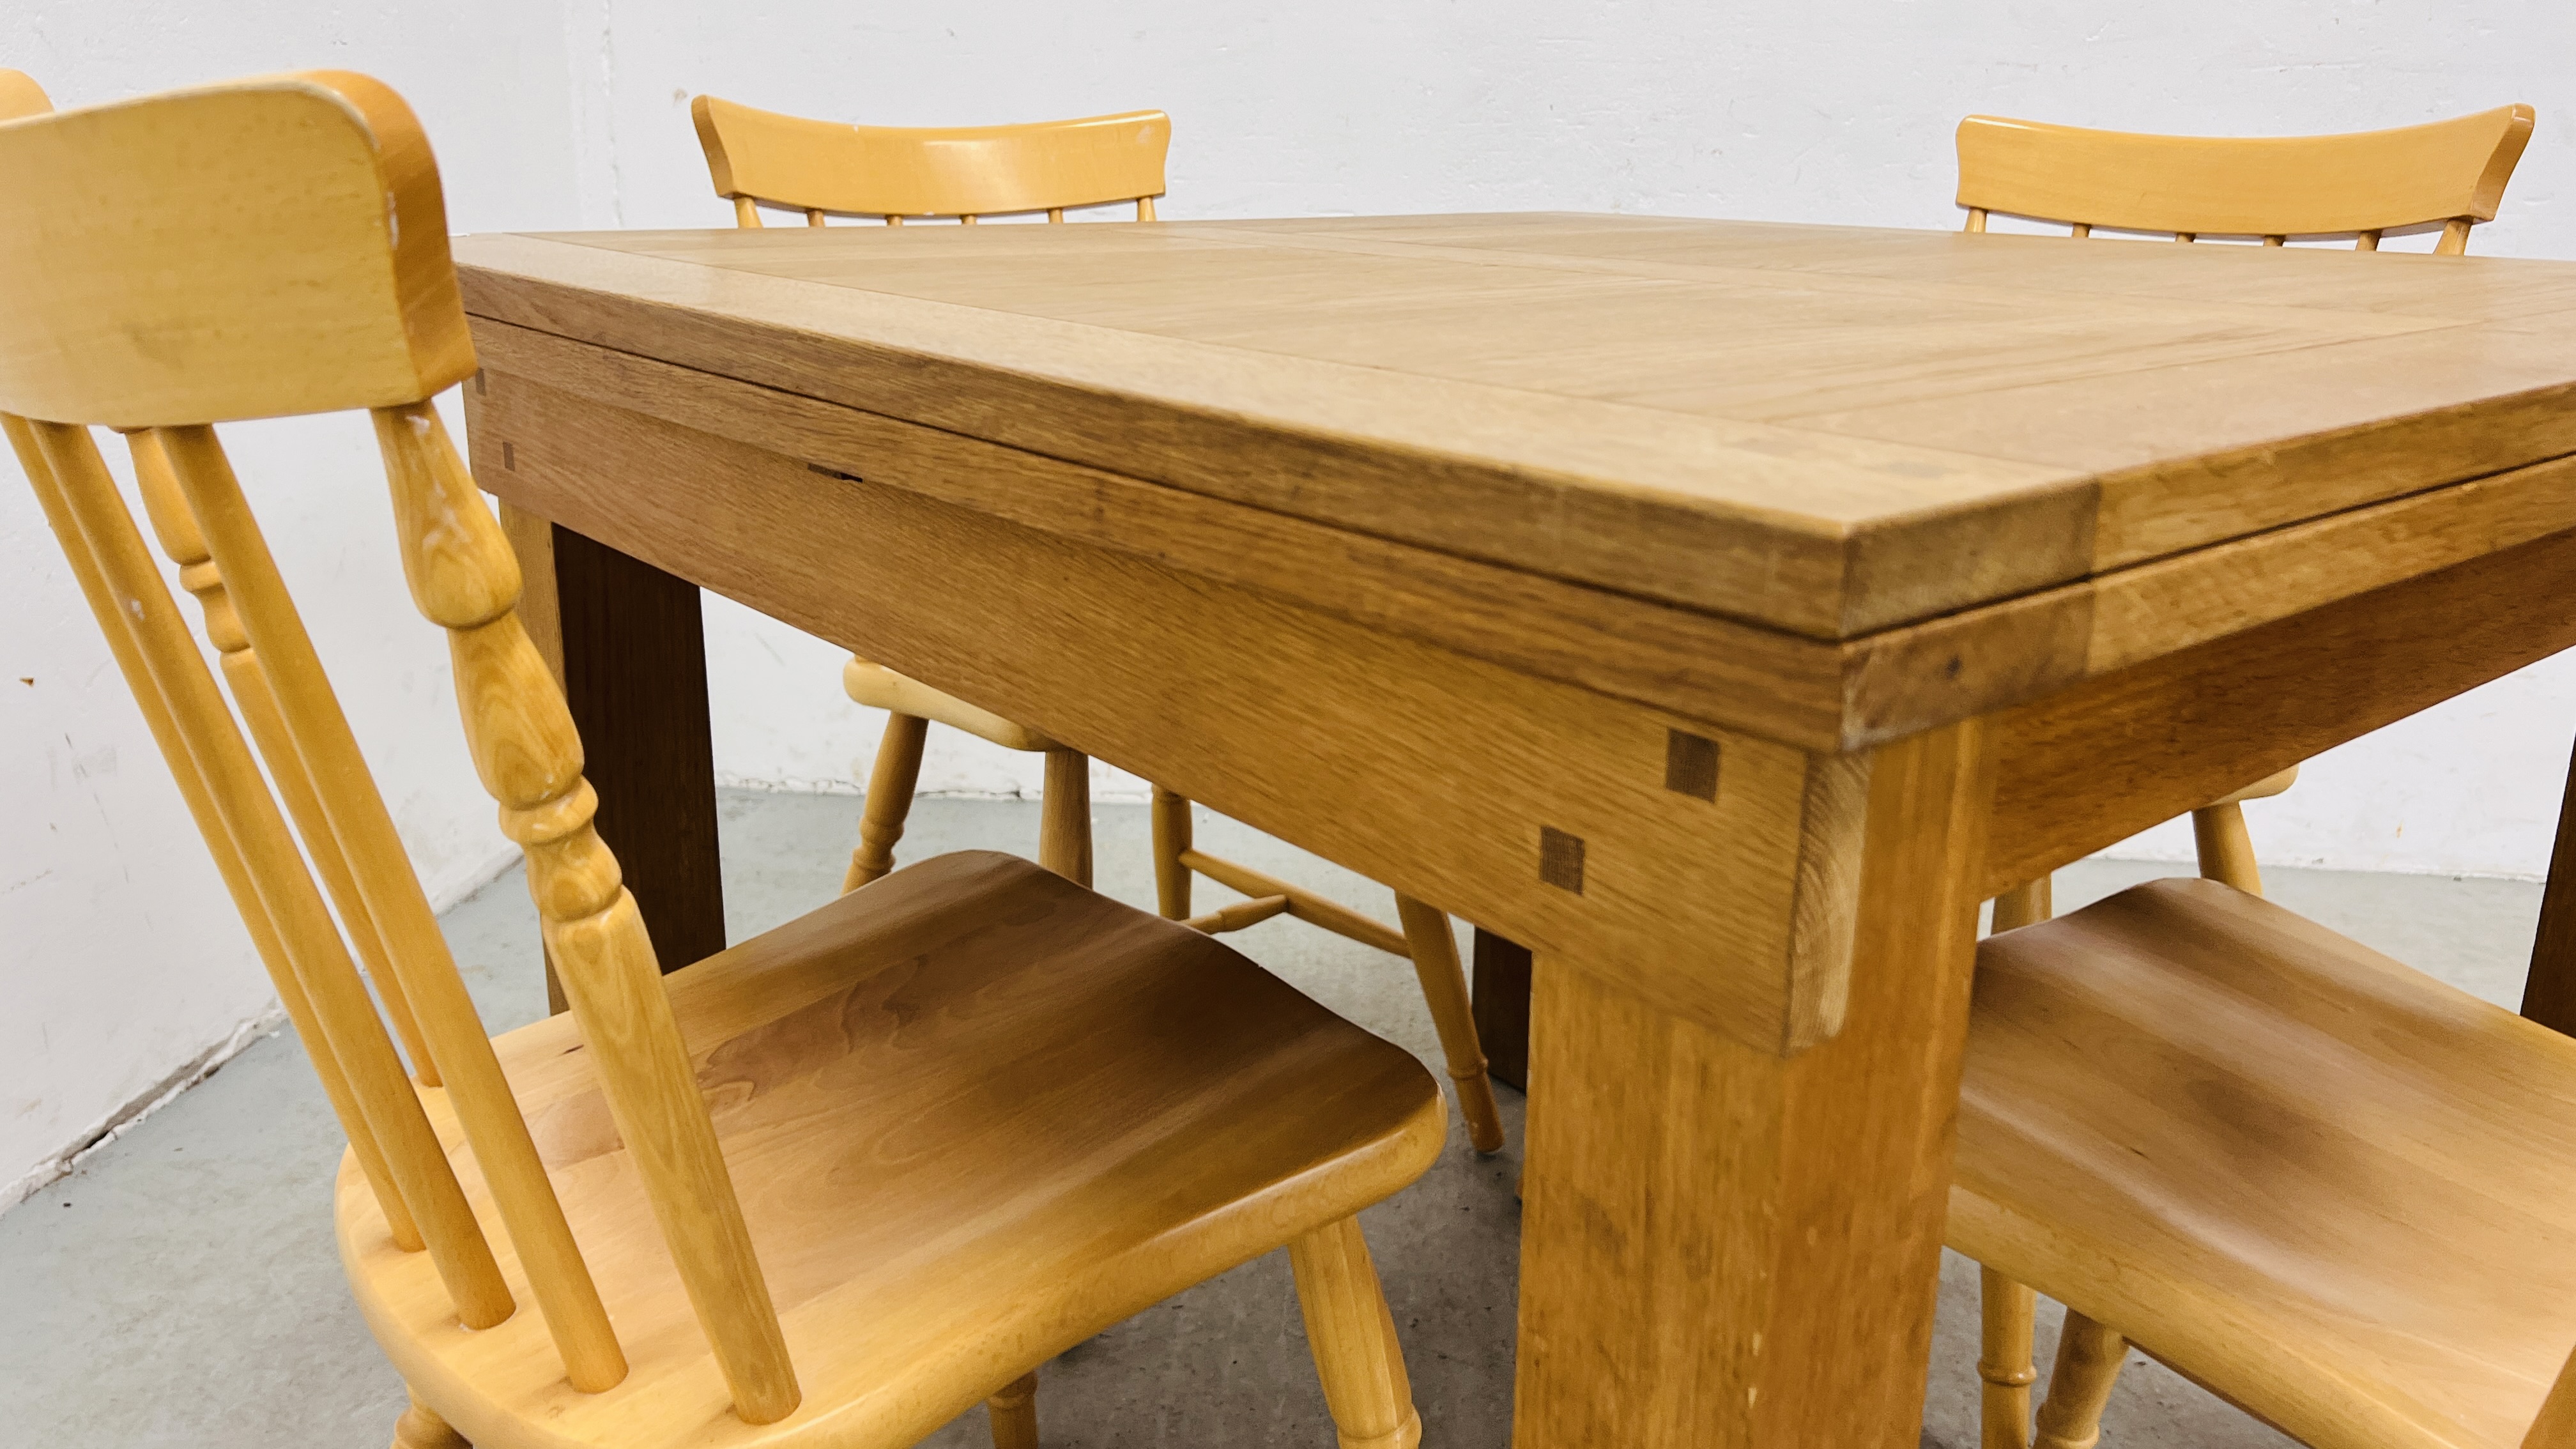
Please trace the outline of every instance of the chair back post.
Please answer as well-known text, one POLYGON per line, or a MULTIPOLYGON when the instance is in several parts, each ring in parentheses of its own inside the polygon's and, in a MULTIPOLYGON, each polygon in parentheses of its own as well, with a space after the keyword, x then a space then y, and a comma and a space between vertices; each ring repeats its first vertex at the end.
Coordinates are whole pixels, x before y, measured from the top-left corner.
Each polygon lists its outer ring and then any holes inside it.
POLYGON ((202 775, 225 835, 241 855, 266 917, 275 923, 296 980, 312 1003, 325 1050, 347 1074, 362 1117, 465 1325, 486 1328, 507 1319, 515 1305, 464 1195, 278 810, 85 427, 41 421, 29 423, 49 480, 61 492, 69 518, 99 569, 112 610, 130 622, 134 644, 156 692, 168 703, 187 758, 202 775))
POLYGON ((419 613, 448 631, 452 666, 470 750, 486 791, 502 806, 502 829, 525 850, 530 890, 567 999, 593 1055, 613 1117, 641 1174, 688 1293, 732 1389, 738 1415, 751 1423, 770 1423, 792 1411, 801 1397, 772 1303, 643 922, 615 860, 592 826, 598 798, 582 774, 583 752, 564 697, 515 612, 523 583, 513 553, 429 403, 419 402, 372 411, 393 502, 405 571, 419 613))
POLYGON ((2095 228, 2171 234, 2185 243, 2203 236, 2250 236, 2278 246, 2293 236, 2355 236, 2358 250, 2375 250, 2385 233, 2441 228, 2437 254, 2462 255, 2473 224, 2491 220, 2534 127, 2532 107, 2514 105, 2424 125, 2341 135, 2264 138, 2180 137, 2094 130, 1988 116, 1969 116, 1958 126, 1959 205, 1968 210, 1968 231, 1982 231, 1993 212, 2067 224, 2081 237, 2095 228))
POLYGON ((856 126, 777 114, 701 94, 692 101, 692 115, 717 194, 734 202, 738 226, 759 227, 759 202, 804 212, 808 226, 821 226, 828 214, 880 216, 894 226, 907 217, 954 216, 967 225, 987 216, 1044 212, 1053 223, 1068 209, 1122 202, 1134 203, 1138 220, 1154 220, 1153 198, 1163 194, 1170 127, 1164 112, 1142 111, 1064 121, 972 128, 906 128, 856 126))
POLYGON ((225 826, 166 699, 149 672, 124 613, 116 607, 97 558, 81 534, 25 419, 0 413, 0 421, 91 611, 203 838, 286 1013, 308 1056, 399 1249, 420 1252, 425 1246, 347 1077, 329 1043, 241 853, 225 826))
POLYGON ((364 913, 380 926, 402 993, 417 1009, 431 1059, 440 1064, 454 1108, 576 1388, 592 1393, 615 1385, 626 1373, 625 1361, 517 1105, 384 801, 225 453, 209 425, 155 428, 153 440, 167 459, 247 638, 245 674, 284 728, 269 762, 272 777, 313 781, 322 821, 307 837, 318 855, 343 844, 364 913))
POLYGON ((312 791, 307 837, 319 860, 337 852, 419 1033, 421 1065, 437 1069, 575 1388, 596 1392, 622 1380, 627 1367, 529 1132, 214 426, 230 420, 366 408, 374 414, 416 603, 448 629, 468 734, 510 834, 531 849, 531 883, 608 1100, 744 1420, 772 1422, 799 1401, 785 1343, 639 916, 588 821, 594 802, 562 695, 518 624, 516 562, 426 400, 474 372, 434 163, 415 119, 392 91, 360 75, 313 71, 0 123, 0 164, 17 204, 0 206, 0 275, 45 275, 49 286, 0 291, 0 411, 27 418, 39 494, 54 497, 76 574, 95 574, 102 626, 130 646, 147 719, 166 715, 173 772, 202 783, 218 863, 239 862, 253 937, 276 942, 289 1009, 308 1003, 317 1068, 344 1077, 354 1146, 377 1184, 392 1234, 425 1244, 466 1326, 498 1324, 516 1305, 312 876, 88 433, 92 425, 146 431, 137 460, 175 484, 180 506, 149 476, 165 538, 184 566, 277 778, 312 791))

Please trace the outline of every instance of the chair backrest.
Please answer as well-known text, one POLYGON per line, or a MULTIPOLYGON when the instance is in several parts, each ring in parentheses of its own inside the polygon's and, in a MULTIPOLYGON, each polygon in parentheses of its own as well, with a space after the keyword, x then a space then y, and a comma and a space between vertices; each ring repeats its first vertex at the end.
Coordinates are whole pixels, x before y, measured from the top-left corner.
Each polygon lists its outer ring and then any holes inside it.
POLYGON ((776 114, 701 94, 692 102, 692 114, 718 195, 733 200, 740 226, 759 227, 758 203, 804 211, 808 225, 821 226, 829 214, 877 216, 896 226, 906 217, 954 216, 969 224, 984 216, 1045 211, 1056 222, 1071 208, 1132 201, 1139 221, 1155 220, 1153 198, 1164 194, 1170 124, 1162 111, 1141 111, 1074 120, 973 128, 900 128, 859 126, 776 114))
POLYGON ((793 1370, 640 916, 590 822, 596 803, 563 697, 517 619, 518 566, 428 400, 476 370, 450 255, 437 171, 418 123, 393 91, 350 73, 316 72, 233 83, 0 122, 0 290, 0 418, 322 1079, 396 1244, 429 1253, 464 1325, 482 1329, 518 1306, 297 843, 298 834, 373 975, 421 1082, 443 1083, 574 1388, 596 1393, 624 1379, 626 1360, 479 1018, 213 425, 237 419, 366 408, 372 412, 414 604, 448 632, 459 701, 477 770, 527 857, 530 888, 605 1094, 743 1419, 769 1423, 799 1402, 793 1370), (151 524, 202 612, 241 717, 278 787, 272 795, 95 445, 92 424, 127 432, 151 524))
POLYGON ((2534 126, 2532 107, 2514 105, 2429 124, 2372 132, 2307 137, 2231 138, 2165 136, 2094 130, 1985 116, 1969 116, 1958 126, 1959 205, 1968 209, 1967 231, 1984 231, 1989 212, 2068 224, 2082 237, 2095 228, 2170 234, 2185 242, 2204 236, 2250 236, 2278 246, 2291 236, 2355 235, 2360 250, 2374 250, 2385 233, 2442 227, 2437 252, 2464 253, 2470 226, 2491 219, 2534 126))

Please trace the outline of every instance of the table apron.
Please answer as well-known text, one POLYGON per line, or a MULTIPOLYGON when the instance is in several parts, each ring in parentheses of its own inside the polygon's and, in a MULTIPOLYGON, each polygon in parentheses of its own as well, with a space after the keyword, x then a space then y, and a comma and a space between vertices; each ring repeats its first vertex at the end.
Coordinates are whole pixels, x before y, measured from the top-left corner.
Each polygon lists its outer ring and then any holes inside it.
POLYGON ((1428 902, 1593 970, 1659 1007, 1772 1053, 1795 1053, 1835 1033, 1846 1003, 1868 757, 1814 753, 1455 653, 1273 596, 1027 527, 487 369, 468 397, 477 480, 508 502, 1013 719, 1428 902))

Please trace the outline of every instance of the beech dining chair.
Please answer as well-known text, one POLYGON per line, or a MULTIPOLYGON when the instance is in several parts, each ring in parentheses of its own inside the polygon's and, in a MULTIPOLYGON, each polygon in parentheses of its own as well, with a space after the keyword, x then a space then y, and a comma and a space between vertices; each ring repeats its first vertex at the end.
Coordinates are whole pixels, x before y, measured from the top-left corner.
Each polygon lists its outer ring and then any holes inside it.
POLYGON ((1395 1331, 1353 1213, 1407 1185, 1435 1160, 1447 1123, 1436 1083, 1409 1054, 1340 1020, 1218 942, 998 853, 941 856, 666 977, 615 860, 591 825, 597 803, 562 695, 518 619, 519 569, 430 400, 476 372, 429 145, 398 95, 363 75, 309 71, 0 122, 0 275, 46 281, 0 290, 0 420, 350 1141, 333 1197, 339 1253, 366 1324, 411 1389, 399 1449, 907 1445, 983 1399, 1000 1449, 1035 1445, 1034 1366, 1180 1289, 1284 1245, 1340 1444, 1403 1449, 1421 1436, 1395 1331), (572 1011, 495 1039, 485 1033, 215 425, 359 408, 371 413, 412 601, 446 636, 469 750, 527 875, 572 1011), (92 439, 97 426, 129 437, 151 526, 201 610, 247 743, 92 439))
MULTIPOLYGON (((1153 199, 1164 192, 1170 121, 1158 110, 1066 121, 972 128, 900 128, 857 126, 776 114, 701 94, 691 107, 717 195, 733 201, 739 226, 761 227, 761 204, 801 212, 811 227, 835 215, 873 216, 897 226, 907 217, 953 217, 967 225, 984 216, 1044 213, 1051 224, 1082 207, 1133 202, 1136 221, 1154 220, 1153 199)), ((1161 913, 1215 935, 1285 914, 1414 963, 1473 1146, 1482 1153, 1500 1150, 1503 1132, 1451 923, 1442 911, 1398 894, 1399 931, 1321 895, 1194 846, 1191 801, 1157 786, 1152 795, 1153 851, 1161 913), (1247 898, 1211 912, 1192 915, 1192 876, 1203 874, 1247 898)), ((1008 749, 1044 754, 1039 862, 1084 885, 1093 879, 1087 756, 1024 726, 866 659, 854 657, 844 666, 844 690, 853 701, 889 714, 862 808, 860 834, 842 888, 853 890, 890 871, 916 789, 929 722, 943 723, 1008 749)))
MULTIPOLYGON (((1969 116, 1958 127, 1959 191, 1969 233, 1985 232, 1990 214, 2068 225, 2079 239, 2099 230, 2166 235, 2186 244, 2210 237, 2243 237, 2277 248, 2293 238, 2351 237, 2357 250, 2376 251, 2383 236, 2438 231, 2437 254, 2464 255, 2472 226, 2492 218, 2534 126, 2533 108, 2515 105, 2429 124, 2368 133, 2284 138, 2204 138, 2112 132, 1984 116, 1969 116)), ((1984 1412, 1986 1449, 2014 1449, 2029 1443, 2033 1292, 1987 1263, 1985 1276, 1984 1412)), ((2120 1358, 2108 1330, 2079 1314, 2070 1314, 2037 1442, 2048 1449, 2087 1445, 2120 1358)), ((2296 781, 2293 766, 2192 812, 2199 874, 2259 897, 2263 886, 2242 811, 2243 802, 2281 793, 2296 781)), ((2048 919, 2052 912, 2050 882, 2044 876, 1995 901, 1994 930, 1999 933, 2048 919)))

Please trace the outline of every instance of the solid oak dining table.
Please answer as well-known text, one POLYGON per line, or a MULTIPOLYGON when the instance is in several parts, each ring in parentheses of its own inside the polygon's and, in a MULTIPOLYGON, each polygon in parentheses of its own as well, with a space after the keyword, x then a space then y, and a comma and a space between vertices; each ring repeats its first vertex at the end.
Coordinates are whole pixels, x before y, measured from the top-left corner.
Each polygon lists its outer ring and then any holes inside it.
POLYGON ((477 478, 502 499, 592 755, 602 824, 670 961, 722 945, 697 588, 713 589, 1473 921, 1534 951, 1515 1439, 1520 1448, 1913 1445, 1921 1415, 1980 901, 2131 834, 2576 642, 2576 264, 1587 215, 1470 215, 1162 224, 495 235, 457 243, 483 371, 466 390, 477 478))

